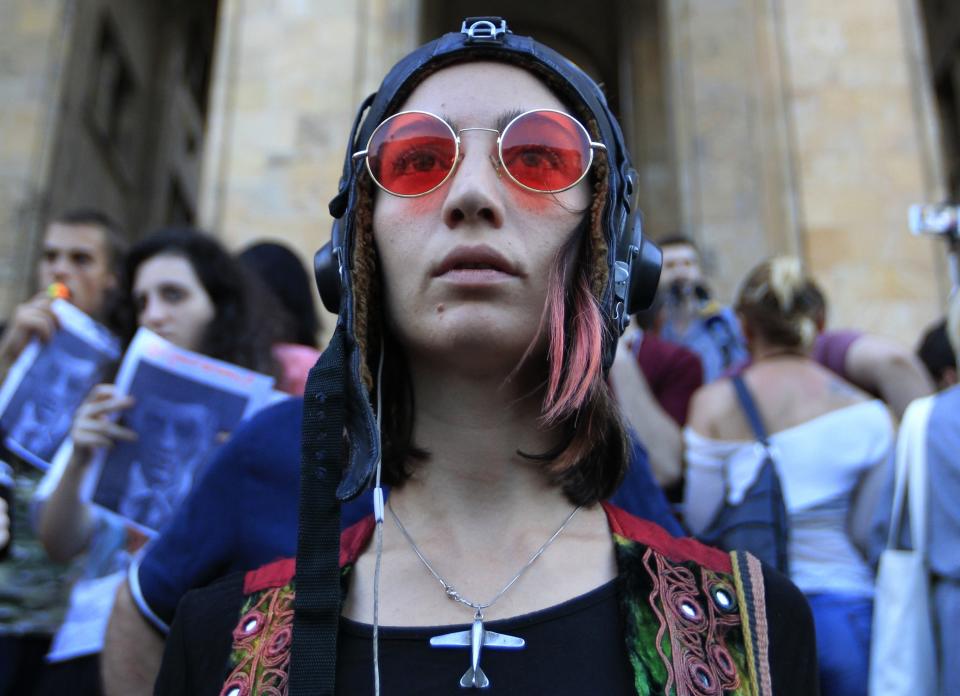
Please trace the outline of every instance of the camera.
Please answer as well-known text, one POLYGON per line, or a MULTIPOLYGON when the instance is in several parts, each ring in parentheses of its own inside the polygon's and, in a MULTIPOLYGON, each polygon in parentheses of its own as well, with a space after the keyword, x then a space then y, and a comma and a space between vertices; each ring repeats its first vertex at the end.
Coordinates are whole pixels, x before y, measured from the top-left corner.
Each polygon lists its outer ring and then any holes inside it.
POLYGON ((960 224, 960 206, 941 204, 916 204, 909 207, 909 224, 911 232, 915 235, 929 234, 940 235, 954 239, 958 238, 958 224, 960 224))

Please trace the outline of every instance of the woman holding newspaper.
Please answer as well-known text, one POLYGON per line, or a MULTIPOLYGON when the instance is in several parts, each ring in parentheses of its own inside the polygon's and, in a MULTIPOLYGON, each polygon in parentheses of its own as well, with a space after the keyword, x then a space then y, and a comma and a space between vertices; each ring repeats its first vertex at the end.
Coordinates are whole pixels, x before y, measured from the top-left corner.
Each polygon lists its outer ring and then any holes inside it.
MULTIPOLYGON (((134 405, 131 397, 117 395, 113 384, 97 385, 76 412, 71 430, 72 453, 49 472, 39 491, 39 536, 53 559, 67 560, 87 551, 87 564, 71 598, 71 608, 47 658, 52 661, 46 686, 52 692, 64 686, 63 694, 99 694, 98 656, 116 585, 131 556, 145 542, 144 534, 117 516, 107 514, 81 499, 81 488, 95 450, 157 434, 123 424, 121 415, 134 405)), ((242 268, 215 239, 192 229, 171 229, 156 233, 134 246, 127 259, 124 291, 131 318, 127 340, 137 326, 146 327, 176 346, 259 371, 271 372, 270 332, 261 325, 257 333, 242 268)), ((172 434, 201 427, 206 417, 180 408, 184 424, 169 423, 172 434)), ((158 415, 145 428, 166 428, 156 418, 171 416, 162 405, 151 410, 158 415)), ((147 488, 157 488, 160 484, 154 480, 147 488)))
POLYGON ((191 593, 178 606, 156 694, 452 694, 463 688, 498 694, 587 694, 752 692, 762 676, 781 695, 814 693, 808 611, 794 587, 756 562, 682 540, 607 503, 628 465, 626 433, 604 378, 629 310, 648 304, 659 272, 659 252, 644 240, 629 204, 636 179, 621 134, 598 85, 571 62, 529 37, 514 36, 501 18, 468 18, 461 28, 405 56, 361 108, 347 149, 341 191, 329 207, 337 218, 332 243, 319 258, 326 306, 340 309, 336 332, 310 377, 305 400, 298 555, 191 593), (337 496, 349 499, 372 486, 376 513, 339 535, 337 496), (754 651, 747 624, 764 627, 754 651), (749 565, 752 581, 743 594, 740 582, 749 565), (394 486, 385 506, 380 481, 394 486), (780 661, 765 651, 773 641, 780 661))

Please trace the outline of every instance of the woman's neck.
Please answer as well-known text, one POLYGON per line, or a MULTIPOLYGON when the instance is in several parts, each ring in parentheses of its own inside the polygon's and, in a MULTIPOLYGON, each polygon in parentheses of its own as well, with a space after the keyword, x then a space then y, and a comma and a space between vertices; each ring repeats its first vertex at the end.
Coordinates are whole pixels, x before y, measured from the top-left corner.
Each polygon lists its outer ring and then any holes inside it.
POLYGON ((568 509, 570 505, 562 491, 549 481, 543 462, 525 457, 518 452, 535 455, 554 450, 562 441, 561 429, 545 429, 539 422, 543 390, 534 387, 520 375, 509 381, 498 375, 467 375, 453 370, 438 375, 436 365, 424 370, 412 364, 411 371, 416 406, 413 442, 429 452, 429 460, 415 465, 412 478, 393 495, 396 505, 411 504, 440 518, 496 514, 510 516, 510 510, 520 509, 542 513, 559 508, 568 509))
POLYGON ((761 342, 754 341, 749 347, 752 360, 755 363, 778 358, 800 358, 804 359, 809 358, 809 351, 805 350, 801 347, 789 347, 761 342))

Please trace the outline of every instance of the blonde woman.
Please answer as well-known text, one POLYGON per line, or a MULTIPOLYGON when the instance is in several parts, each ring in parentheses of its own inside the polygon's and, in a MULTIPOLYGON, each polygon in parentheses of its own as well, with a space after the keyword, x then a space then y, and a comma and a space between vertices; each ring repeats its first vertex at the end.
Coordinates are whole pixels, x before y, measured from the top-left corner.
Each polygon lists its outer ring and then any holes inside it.
MULTIPOLYGON (((806 595, 814 612, 821 672, 821 690, 824 696, 866 694, 869 640, 874 579, 872 569, 855 544, 850 529, 867 527, 854 519, 858 512, 855 502, 871 473, 879 474, 890 457, 894 428, 886 407, 808 357, 817 332, 814 320, 816 300, 796 258, 780 257, 762 263, 749 273, 735 303, 753 361, 741 374, 756 403, 769 438, 790 522, 788 555, 791 579, 806 595)), ((725 499, 736 503, 757 475, 763 456, 729 378, 704 387, 694 395, 685 434, 687 473, 684 499, 687 524, 695 534, 705 529, 725 499)))

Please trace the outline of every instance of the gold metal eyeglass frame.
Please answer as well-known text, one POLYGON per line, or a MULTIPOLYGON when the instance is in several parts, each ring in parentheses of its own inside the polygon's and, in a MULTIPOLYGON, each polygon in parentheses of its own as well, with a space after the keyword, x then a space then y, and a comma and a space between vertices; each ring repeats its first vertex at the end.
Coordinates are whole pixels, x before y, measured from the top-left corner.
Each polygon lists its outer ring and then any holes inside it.
POLYGON ((355 162, 363 157, 369 176, 380 189, 393 196, 408 198, 414 198, 429 194, 442 186, 455 172, 460 161, 461 145, 460 133, 468 131, 484 131, 497 133, 497 154, 500 170, 505 171, 510 179, 523 189, 537 193, 559 193, 570 189, 580 183, 590 170, 594 157, 594 150, 598 149, 606 151, 606 146, 602 143, 591 140, 590 136, 584 125, 572 116, 562 111, 551 109, 532 109, 517 115, 500 131, 496 129, 479 127, 462 128, 455 131, 452 126, 439 116, 430 112, 418 110, 403 111, 392 115, 379 124, 368 140, 366 149, 353 153, 352 158, 355 162), (441 181, 427 191, 414 194, 402 194, 391 191, 382 185, 374 174, 370 165, 369 150, 370 144, 380 130, 393 119, 410 114, 421 114, 432 117, 444 125, 450 133, 455 143, 455 152, 453 164, 441 181), (567 118, 578 127, 589 147, 590 157, 580 176, 569 185, 559 189, 543 190, 530 187, 517 180, 509 170, 503 158, 503 137, 517 121, 533 113, 552 113, 559 114, 567 118))

